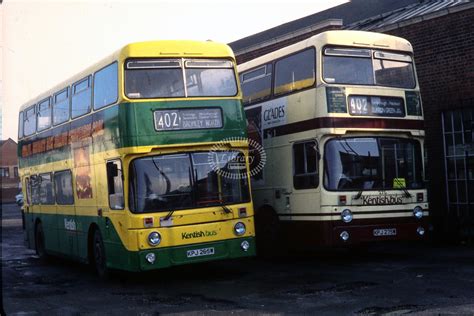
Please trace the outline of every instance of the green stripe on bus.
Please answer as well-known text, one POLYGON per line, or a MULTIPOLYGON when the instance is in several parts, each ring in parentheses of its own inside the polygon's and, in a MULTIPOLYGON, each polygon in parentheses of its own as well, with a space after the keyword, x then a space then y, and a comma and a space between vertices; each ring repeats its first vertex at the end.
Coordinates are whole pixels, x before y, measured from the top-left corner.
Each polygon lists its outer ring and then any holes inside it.
POLYGON ((118 104, 58 127, 49 130, 27 139, 20 140, 18 148, 19 162, 21 168, 71 159, 71 148, 73 143, 83 146, 90 144, 92 148, 91 153, 95 154, 110 150, 143 146, 177 145, 181 144, 205 142, 217 142, 228 138, 246 137, 246 125, 245 117, 240 100, 189 100, 185 101, 170 101, 126 103, 118 104), (157 110, 169 109, 200 108, 217 108, 221 108, 223 117, 223 128, 212 129, 162 131, 155 131, 153 112, 157 110))
POLYGON ((88 261, 88 235, 91 225, 96 225, 100 230, 104 243, 108 267, 118 269, 130 271, 138 271, 149 270, 191 263, 242 257, 255 256, 256 251, 255 238, 251 237, 240 238, 181 246, 135 251, 128 251, 122 243, 119 236, 112 223, 108 221, 106 217, 35 213, 27 213, 24 220, 31 222, 24 233, 28 234, 29 246, 34 249, 34 237, 35 221, 40 220, 43 227, 46 248, 49 253, 64 256, 84 262, 88 261), (214 248, 214 255, 187 258, 187 251, 203 248, 214 248), (154 264, 148 263, 145 258, 146 254, 153 252, 157 258, 154 264), (246 252, 241 247, 241 243, 245 240, 251 245, 246 252))

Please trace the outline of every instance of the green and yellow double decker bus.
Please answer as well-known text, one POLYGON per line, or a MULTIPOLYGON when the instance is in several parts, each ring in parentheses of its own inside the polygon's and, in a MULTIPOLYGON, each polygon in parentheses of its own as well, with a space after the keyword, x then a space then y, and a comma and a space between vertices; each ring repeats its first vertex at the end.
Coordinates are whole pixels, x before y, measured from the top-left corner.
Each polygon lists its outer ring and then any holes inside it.
POLYGON ((35 249, 40 257, 51 254, 67 256, 92 264, 100 275, 106 275, 109 269, 140 271, 162 268, 175 265, 219 259, 244 257, 255 255, 253 212, 250 190, 245 119, 233 53, 227 45, 211 42, 183 41, 156 41, 130 44, 100 62, 22 106, 19 115, 19 145, 18 150, 21 180, 25 197, 24 213, 26 240, 29 247, 35 249))

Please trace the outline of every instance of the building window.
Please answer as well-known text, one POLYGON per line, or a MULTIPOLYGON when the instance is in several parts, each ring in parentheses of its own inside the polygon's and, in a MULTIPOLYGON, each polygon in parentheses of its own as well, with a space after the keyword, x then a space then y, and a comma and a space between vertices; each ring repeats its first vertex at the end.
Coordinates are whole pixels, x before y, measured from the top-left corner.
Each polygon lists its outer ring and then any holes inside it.
POLYGON ((0 177, 5 178, 9 178, 9 168, 7 167, 3 167, 1 168, 0 169, 0 177))
POLYGON ((448 204, 450 213, 457 216, 462 217, 473 211, 474 197, 474 148, 473 143, 469 144, 471 136, 466 133, 471 131, 472 125, 474 118, 474 110, 470 108, 444 112, 442 118, 444 142, 446 181, 448 204))
POLYGON ((318 164, 318 149, 316 141, 309 141, 307 142, 297 143, 293 145, 293 161, 294 165, 293 184, 295 189, 306 189, 315 188, 319 185, 318 164))
POLYGON ((118 97, 118 83, 117 66, 117 62, 114 63, 100 70, 94 74, 94 109, 99 109, 105 106, 112 104, 116 102, 118 97))

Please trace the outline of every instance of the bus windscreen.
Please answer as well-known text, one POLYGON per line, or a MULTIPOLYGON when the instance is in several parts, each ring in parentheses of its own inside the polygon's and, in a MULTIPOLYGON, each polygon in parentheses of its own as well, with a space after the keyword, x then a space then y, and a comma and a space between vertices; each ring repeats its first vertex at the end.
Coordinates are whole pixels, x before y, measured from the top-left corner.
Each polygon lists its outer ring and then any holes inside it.
POLYGON ((339 138, 328 141, 325 147, 325 188, 332 191, 357 190, 364 190, 409 189, 419 189, 423 187, 422 176, 421 150, 419 142, 410 139, 377 137, 362 137, 358 138, 339 138))
POLYGON ((346 84, 369 85, 375 85, 402 88, 414 88, 416 84, 413 65, 411 56, 405 54, 391 53, 379 51, 373 51, 366 49, 325 48, 324 52, 323 61, 323 73, 324 81, 329 84, 346 84))
POLYGON ((239 164, 245 160, 243 153, 236 151, 223 151, 219 152, 199 152, 162 155, 136 159, 131 163, 130 198, 132 202, 131 209, 138 213, 167 211, 183 209, 188 209, 249 202, 250 196, 248 178, 242 176, 246 171, 245 164, 239 164))
POLYGON ((177 59, 158 59, 154 60, 142 59, 129 60, 126 64, 125 79, 125 90, 127 97, 134 99, 163 98, 184 97, 218 97, 235 96, 237 93, 236 77, 232 62, 228 60, 212 59, 189 59, 185 60, 177 59))

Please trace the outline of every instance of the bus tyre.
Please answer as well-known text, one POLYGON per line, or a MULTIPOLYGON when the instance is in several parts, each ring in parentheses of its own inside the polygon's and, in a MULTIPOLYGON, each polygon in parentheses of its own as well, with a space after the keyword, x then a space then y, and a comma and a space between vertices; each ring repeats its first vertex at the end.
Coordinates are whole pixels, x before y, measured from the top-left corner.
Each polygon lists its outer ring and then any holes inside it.
POLYGON ((105 250, 102 237, 99 229, 95 229, 92 246, 93 261, 94 267, 97 274, 100 278, 105 279, 108 277, 109 273, 106 263, 106 257, 105 250))
POLYGON ((263 209, 256 214, 256 233, 257 251, 258 255, 262 257, 267 258, 275 257, 279 252, 278 250, 279 246, 279 220, 276 214, 273 210, 269 209, 263 209))
POLYGON ((45 250, 45 242, 44 233, 41 222, 36 223, 35 234, 35 249, 36 253, 41 260, 45 260, 47 258, 47 254, 45 250))

